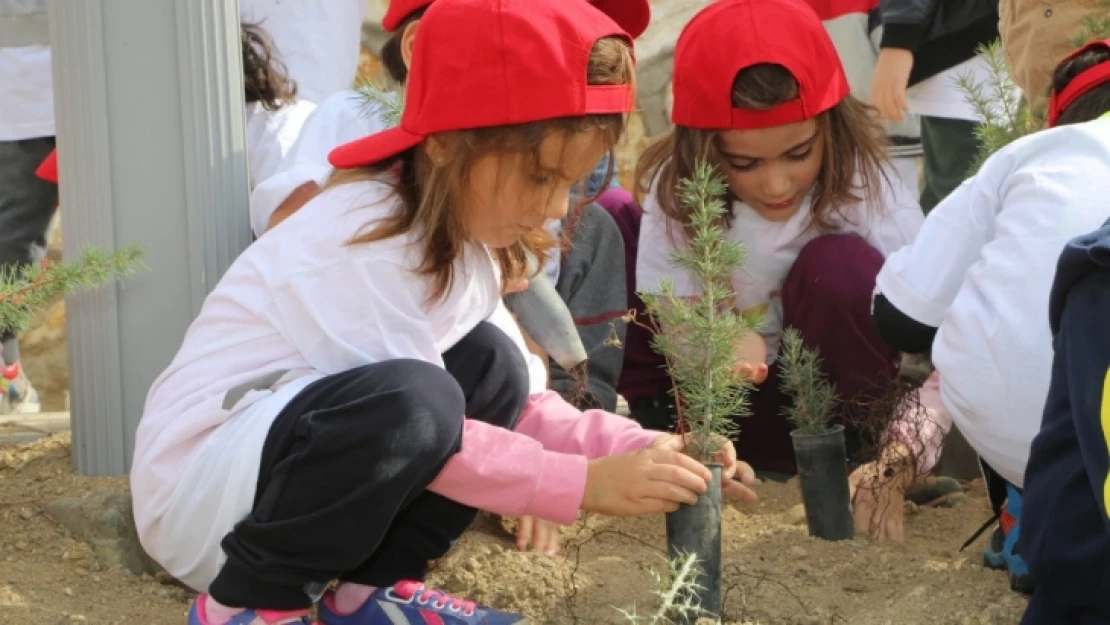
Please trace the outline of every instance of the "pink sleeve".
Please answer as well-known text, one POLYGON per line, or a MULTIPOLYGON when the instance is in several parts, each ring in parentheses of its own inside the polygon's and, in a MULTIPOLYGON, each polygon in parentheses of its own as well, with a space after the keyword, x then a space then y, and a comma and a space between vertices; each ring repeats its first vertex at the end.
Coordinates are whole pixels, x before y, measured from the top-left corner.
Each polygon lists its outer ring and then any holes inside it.
POLYGON ((566 402, 555 392, 548 391, 531 397, 524 409, 515 432, 472 419, 465 420, 461 450, 450 459, 428 489, 463 504, 510 517, 529 515, 567 525, 573 523, 580 509, 585 488, 587 460, 644 448, 663 433, 643 429, 634 421, 600 410, 580 411, 566 402))
POLYGON ((916 460, 918 475, 924 475, 933 469, 939 458, 943 439, 952 426, 951 416, 944 407, 940 399, 939 376, 935 370, 927 379, 922 388, 917 391, 919 403, 904 411, 897 420, 892 423, 885 438, 890 442, 900 442, 908 447, 916 460))
POLYGON ((602 410, 581 411, 568 403, 556 392, 547 391, 532 396, 526 405, 515 431, 524 434, 540 442, 545 449, 582 455, 590 459, 594 459, 644 448, 664 433, 643 429, 636 421, 602 410))
POLYGON ((587 460, 584 456, 545 450, 540 442, 527 436, 477 420, 465 419, 461 448, 447 463, 428 489, 450 499, 469 506, 510 517, 529 515, 567 525, 574 523, 580 508, 585 489, 587 460))

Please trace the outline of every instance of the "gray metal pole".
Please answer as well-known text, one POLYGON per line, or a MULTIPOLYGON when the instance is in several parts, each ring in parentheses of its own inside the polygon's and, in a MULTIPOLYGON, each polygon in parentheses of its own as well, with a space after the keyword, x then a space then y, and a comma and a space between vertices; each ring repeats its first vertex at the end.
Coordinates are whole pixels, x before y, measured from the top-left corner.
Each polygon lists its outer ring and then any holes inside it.
POLYGON ((66 302, 74 457, 79 472, 86 475, 122 475, 130 469, 135 433, 150 384, 172 359, 200 305, 231 262, 250 243, 238 0, 50 0, 49 15, 54 68, 64 255, 74 258, 87 244, 113 248, 135 242, 143 247, 148 268, 126 283, 76 295, 66 302))

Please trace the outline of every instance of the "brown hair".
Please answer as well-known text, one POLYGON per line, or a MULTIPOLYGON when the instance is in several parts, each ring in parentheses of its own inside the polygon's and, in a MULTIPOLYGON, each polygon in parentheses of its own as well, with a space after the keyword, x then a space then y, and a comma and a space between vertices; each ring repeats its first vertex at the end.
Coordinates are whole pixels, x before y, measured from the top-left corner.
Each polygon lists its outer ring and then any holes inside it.
MULTIPOLYGON (((813 223, 824 232, 832 228, 830 217, 843 204, 878 197, 884 175, 883 166, 886 160, 883 128, 875 120, 868 106, 850 96, 816 118, 817 128, 824 138, 822 160, 812 207, 813 223)), ((658 178, 656 198, 663 212, 683 225, 689 225, 688 210, 678 199, 679 181, 693 177, 697 161, 704 159, 719 166, 722 162, 715 132, 676 126, 648 146, 640 157, 635 174, 637 200, 649 191, 654 179, 658 178)), ((734 107, 752 110, 766 110, 798 97, 798 85, 792 74, 781 65, 759 64, 741 70, 735 78, 732 87, 732 103, 734 107)), ((731 211, 725 218, 726 225, 731 224, 731 211)), ((735 199, 729 190, 726 200, 735 199)))
MULTIPOLYGON (((1057 119, 1056 126, 1079 123, 1093 120, 1110 110, 1110 83, 1104 83, 1086 92, 1065 109, 1057 119)), ((1060 93, 1081 73, 1100 63, 1110 61, 1110 47, 1095 47, 1059 64, 1053 74, 1053 92, 1060 93)))
POLYGON ((272 41, 266 32, 257 24, 241 23, 241 40, 244 80, 245 100, 248 104, 258 102, 268 111, 275 111, 295 101, 297 96, 297 84, 288 77, 286 68, 277 58, 272 41))
MULTIPOLYGON (((448 132, 434 135, 450 156, 443 164, 435 164, 420 145, 399 156, 401 174, 394 190, 403 202, 399 213, 367 225, 366 230, 352 239, 349 244, 370 243, 405 234, 418 229, 422 230, 423 259, 418 272, 435 280, 430 299, 437 299, 447 294, 453 279, 453 264, 460 254, 468 236, 459 213, 473 167, 480 158, 490 155, 518 155, 533 168, 540 169, 540 151, 543 140, 554 132, 571 134, 599 130, 610 154, 625 129, 626 115, 602 114, 548 120, 524 124, 448 132)), ((634 65, 629 44, 621 38, 606 37, 596 42, 591 52, 586 78, 590 85, 634 84, 634 65)), ((509 248, 493 250, 505 283, 516 281, 526 275, 526 254, 535 255, 541 268, 554 241, 545 230, 540 228, 509 248)), ((327 186, 369 179, 379 179, 398 163, 394 160, 359 169, 335 171, 327 186)))
POLYGON ((422 18, 428 7, 427 5, 408 15, 402 20, 393 34, 383 45, 380 51, 381 62, 393 80, 400 84, 404 84, 407 80, 408 70, 404 60, 401 48, 404 32, 410 24, 422 18))

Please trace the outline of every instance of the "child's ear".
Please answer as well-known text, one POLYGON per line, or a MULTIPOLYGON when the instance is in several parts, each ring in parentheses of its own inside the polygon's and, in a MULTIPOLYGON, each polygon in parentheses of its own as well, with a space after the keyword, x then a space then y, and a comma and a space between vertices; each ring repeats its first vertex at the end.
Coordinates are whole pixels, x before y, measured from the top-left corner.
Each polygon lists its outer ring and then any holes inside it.
POLYGON ((402 35, 400 48, 403 62, 407 70, 411 68, 412 57, 418 26, 421 20, 417 19, 406 26, 402 35))
POLYGON ((434 165, 441 166, 447 161, 448 152, 445 146, 436 136, 429 136, 423 143, 423 148, 425 152, 434 165))

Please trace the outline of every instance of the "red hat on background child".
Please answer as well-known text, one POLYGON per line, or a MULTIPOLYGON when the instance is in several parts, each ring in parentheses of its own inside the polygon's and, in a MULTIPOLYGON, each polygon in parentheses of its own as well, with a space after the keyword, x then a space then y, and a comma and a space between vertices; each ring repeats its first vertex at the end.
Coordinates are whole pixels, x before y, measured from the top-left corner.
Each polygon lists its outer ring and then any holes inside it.
MULTIPOLYGON (((650 5, 648 0, 587 0, 599 10, 609 16, 634 38, 639 37, 648 27, 650 20, 650 5)), ((429 5, 435 0, 390 0, 388 8, 382 20, 383 29, 387 32, 394 32, 407 17, 416 11, 429 5)))
MULTIPOLYGON (((1072 79, 1064 90, 1059 93, 1053 90, 1051 94, 1048 106, 1048 127, 1055 127, 1059 116, 1078 99, 1091 90, 1110 81, 1110 62, 1101 62, 1081 72, 1072 79)), ((1060 65, 1082 54, 1097 48, 1110 48, 1110 39, 1093 41, 1080 48, 1061 61, 1060 65)))
POLYGON ((594 44, 603 37, 616 36, 631 42, 631 37, 607 16, 585 2, 521 0, 438 0, 422 18, 421 36, 416 39, 400 125, 338 147, 329 154, 329 161, 335 168, 354 168, 382 162, 418 145, 433 133, 520 124, 565 117, 631 112, 634 99, 631 85, 587 85, 588 61, 594 44), (497 38, 483 33, 499 32, 497 38))
POLYGON ((672 121, 677 125, 706 130, 745 130, 771 127, 807 120, 833 107, 850 94, 849 84, 835 48, 822 22, 812 8, 801 0, 717 0, 698 13, 684 29, 677 42, 674 55, 672 121), (767 110, 757 111, 732 107, 732 84, 740 70, 759 64, 783 65, 798 82, 798 97, 767 110))
POLYGON ((58 184, 58 178, 57 150, 55 147, 42 163, 38 167, 35 172, 38 177, 46 181, 54 184, 58 184))

